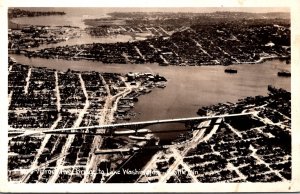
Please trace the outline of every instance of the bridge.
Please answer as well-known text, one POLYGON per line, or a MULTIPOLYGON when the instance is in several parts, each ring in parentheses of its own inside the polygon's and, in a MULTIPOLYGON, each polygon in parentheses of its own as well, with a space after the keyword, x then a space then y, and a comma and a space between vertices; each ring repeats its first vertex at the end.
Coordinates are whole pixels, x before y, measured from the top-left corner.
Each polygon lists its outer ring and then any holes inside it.
POLYGON ((111 149, 107 149, 97 150, 93 153, 96 155, 109 154, 119 153, 124 154, 133 153, 142 152, 148 150, 162 150, 170 148, 170 147, 174 145, 155 145, 151 146, 137 147, 133 146, 132 148, 127 148, 111 149))
MULTIPOLYGON (((149 121, 133 122, 121 123, 113 124, 101 125, 91 126, 72 128, 68 128, 42 131, 42 133, 49 134, 82 134, 101 135, 105 135, 105 133, 98 134, 95 132, 79 132, 94 129, 110 129, 111 131, 110 135, 127 135, 138 134, 157 133, 150 130, 145 129, 141 129, 148 126, 160 124, 175 123, 196 123, 203 120, 207 120, 220 118, 233 117, 241 116, 250 115, 254 114, 254 112, 247 112, 249 113, 227 114, 221 115, 203 116, 199 117, 181 118, 172 119, 156 120, 149 121), (114 131, 117 129, 132 129, 134 130, 120 131, 114 131)), ((170 132, 169 130, 167 131, 163 131, 166 132, 170 132)), ((159 132, 163 132, 161 131, 156 131, 159 132)))

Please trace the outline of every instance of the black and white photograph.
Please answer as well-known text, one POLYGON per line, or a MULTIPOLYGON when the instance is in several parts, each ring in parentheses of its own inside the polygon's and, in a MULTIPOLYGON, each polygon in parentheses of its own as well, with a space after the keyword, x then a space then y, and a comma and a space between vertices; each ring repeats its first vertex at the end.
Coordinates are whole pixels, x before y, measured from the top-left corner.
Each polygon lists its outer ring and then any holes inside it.
MULTIPOLYGON (((292 141, 296 125, 292 124, 293 111, 292 102, 293 88, 292 77, 294 65, 293 58, 292 16, 291 5, 273 7, 270 0, 270 7, 264 7, 185 6, 180 7, 140 6, 95 6, 91 7, 53 6, 7 6, 5 12, 8 27, 3 26, 6 37, 6 64, 1 64, 7 73, 3 75, 7 83, 3 96, 6 96, 3 106, 7 114, 6 128, 2 128, 6 141, 5 162, 7 184, 32 186, 63 185, 82 185, 89 191, 86 183, 116 187, 113 183, 121 183, 128 186, 143 185, 164 185, 168 188, 188 182, 199 192, 202 184, 215 188, 218 184, 229 185, 240 185, 254 183, 284 184, 283 191, 293 191, 296 175, 293 162, 298 155, 292 154, 294 146, 299 147, 299 141, 292 141)), ((184 184, 187 189, 190 184, 184 184)))

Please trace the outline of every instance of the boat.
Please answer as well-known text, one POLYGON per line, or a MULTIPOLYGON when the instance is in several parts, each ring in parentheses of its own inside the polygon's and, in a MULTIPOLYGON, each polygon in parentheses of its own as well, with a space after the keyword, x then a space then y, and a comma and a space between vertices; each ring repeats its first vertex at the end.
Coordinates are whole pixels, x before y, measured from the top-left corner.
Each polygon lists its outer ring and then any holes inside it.
POLYGON ((277 75, 283 77, 290 77, 291 75, 291 73, 287 71, 280 71, 280 73, 279 71, 277 75))
POLYGON ((235 69, 225 69, 225 73, 237 73, 237 70, 235 69))
POLYGON ((153 90, 147 88, 143 88, 141 91, 143 94, 149 93, 153 90))
POLYGON ((165 88, 167 86, 162 83, 160 83, 156 85, 158 86, 156 87, 161 88, 165 88))

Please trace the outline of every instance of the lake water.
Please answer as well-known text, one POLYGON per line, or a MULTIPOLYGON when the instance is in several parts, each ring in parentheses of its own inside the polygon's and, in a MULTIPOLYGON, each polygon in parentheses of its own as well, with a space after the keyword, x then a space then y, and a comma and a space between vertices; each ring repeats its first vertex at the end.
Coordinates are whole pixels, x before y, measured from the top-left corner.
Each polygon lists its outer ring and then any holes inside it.
POLYGON ((71 45, 85 44, 100 43, 109 43, 124 42, 133 41, 132 37, 128 35, 118 35, 107 37, 94 37, 87 34, 84 30, 89 25, 85 25, 84 20, 85 19, 106 18, 111 16, 106 14, 116 9, 102 8, 30 8, 30 10, 37 11, 63 11, 67 14, 61 16, 59 15, 46 16, 34 17, 27 17, 13 18, 11 21, 18 24, 30 25, 55 26, 75 26, 80 28, 82 36, 78 38, 73 38, 66 41, 55 44, 41 45, 39 47, 28 49, 31 50, 38 50, 46 48, 53 47, 71 45))
POLYGON ((71 26, 75 26, 79 27, 83 30, 86 26, 87 27, 84 23, 83 19, 89 19, 100 18, 111 17, 106 13, 110 12, 107 9, 103 8, 62 8, 56 7, 58 8, 21 8, 23 9, 33 11, 61 11, 67 13, 64 15, 41 16, 37 17, 24 17, 16 18, 12 19, 12 22, 20 24, 33 25, 37 25, 58 26, 62 26, 66 25, 71 26))
POLYGON ((141 113, 136 116, 133 120, 138 121, 142 120, 161 119, 196 116, 198 108, 222 102, 235 102, 239 99, 249 96, 264 95, 268 94, 267 87, 269 84, 291 91, 291 79, 284 77, 278 77, 277 72, 283 70, 290 70, 290 66, 281 61, 277 60, 267 61, 260 64, 254 64, 232 65, 238 70, 238 74, 228 74, 223 71, 229 67, 220 66, 160 66, 156 64, 104 64, 100 62, 83 60, 79 61, 72 61, 57 59, 28 58, 22 55, 10 55, 20 63, 26 64, 34 66, 46 67, 64 71, 70 68, 74 70, 83 71, 113 72, 117 73, 140 72, 145 72, 158 73, 163 76, 168 80, 167 87, 163 89, 157 88, 147 95, 140 96, 134 110, 141 113))

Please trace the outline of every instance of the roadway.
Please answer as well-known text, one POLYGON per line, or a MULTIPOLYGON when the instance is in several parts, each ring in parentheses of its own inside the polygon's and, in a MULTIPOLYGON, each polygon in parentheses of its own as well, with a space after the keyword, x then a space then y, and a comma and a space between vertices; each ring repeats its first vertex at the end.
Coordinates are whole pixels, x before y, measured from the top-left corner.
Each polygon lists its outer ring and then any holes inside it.
POLYGON ((129 128, 135 126, 139 127, 142 126, 146 126, 158 124, 175 123, 183 123, 191 121, 195 121, 208 120, 216 118, 235 117, 237 116, 252 115, 256 112, 248 112, 248 113, 228 114, 221 115, 205 116, 198 117, 180 118, 171 119, 157 120, 146 121, 136 122, 125 123, 111 124, 94 126, 80 127, 73 128, 69 128, 50 130, 45 130, 41 132, 46 133, 52 133, 64 131, 64 132, 69 131, 79 130, 88 129, 110 129, 125 128, 129 128))

